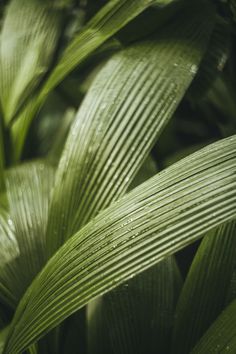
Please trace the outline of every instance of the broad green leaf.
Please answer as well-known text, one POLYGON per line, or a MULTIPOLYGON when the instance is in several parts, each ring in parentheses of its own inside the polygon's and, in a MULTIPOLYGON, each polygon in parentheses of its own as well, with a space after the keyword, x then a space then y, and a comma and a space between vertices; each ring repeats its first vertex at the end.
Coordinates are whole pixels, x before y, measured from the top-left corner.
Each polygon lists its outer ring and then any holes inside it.
POLYGON ((72 126, 63 152, 56 175, 47 231, 47 247, 50 256, 69 237, 85 224, 101 210, 108 206, 126 191, 128 186, 166 124, 173 114, 196 72, 207 43, 207 34, 210 34, 212 27, 211 19, 212 13, 207 7, 202 15, 202 8, 198 6, 190 22, 186 17, 186 13, 171 25, 165 32, 154 38, 134 45, 118 53, 111 58, 96 77, 78 113, 72 126))
POLYGON ((160 173, 135 189, 101 213, 65 243, 48 262, 41 272, 34 280, 23 297, 16 311, 4 353, 16 353, 23 350, 70 315, 98 296, 107 292, 199 238, 211 229, 231 219, 236 217, 236 135, 209 146, 186 158, 160 173))
MULTIPOLYGON (((60 353, 67 353, 72 351, 79 354, 85 353, 87 349, 87 341, 89 345, 87 338, 87 322, 86 315, 87 309, 85 306, 61 324, 59 337, 60 337, 59 345, 61 349, 60 353), (76 346, 78 349, 76 350, 76 346)), ((151 156, 149 155, 138 172, 134 179, 129 187, 129 191, 156 174, 157 172, 157 168, 155 162, 151 156)), ((169 269, 172 264, 173 268, 173 272, 176 271, 174 259, 171 263, 170 259, 168 262, 169 269)), ((127 289, 128 284, 127 282, 126 287, 127 289)), ((42 339, 47 338, 47 336, 42 339)), ((117 290, 119 291, 119 287, 117 290)), ((87 310, 90 311, 90 309, 87 310)), ((96 321, 96 319, 93 320, 96 321)))
MULTIPOLYGON (((88 345, 90 354, 109 353, 159 353, 165 353, 169 347, 170 343, 169 339, 173 323, 174 310, 177 298, 179 294, 182 282, 178 267, 173 256, 164 260, 159 264, 151 268, 105 295, 100 297, 88 304, 87 308, 88 318, 88 345)), ((131 190, 157 173, 157 168, 153 159, 149 156, 131 184, 129 188, 131 190)))
POLYGON ((51 4, 43 1, 35 0, 11 0, 5 15, 0 41, 0 73, 1 77, 0 84, 1 91, 0 95, 2 108, 6 122, 10 121, 22 103, 33 91, 46 73, 52 61, 57 42, 60 32, 60 25, 61 13, 53 8, 51 4))
POLYGON ((34 163, 24 164, 18 167, 10 169, 7 173, 6 178, 6 184, 9 203, 9 215, 2 213, 0 215, 2 219, 0 224, 2 243, 5 248, 1 248, 0 269, 0 298, 14 308, 32 280, 42 267, 45 261, 45 229, 47 220, 49 199, 54 175, 51 167, 46 165, 42 162, 36 162, 34 163))
POLYGON ((232 221, 231 223, 223 225, 218 229, 211 232, 204 238, 198 250, 191 267, 183 288, 177 305, 175 327, 172 348, 173 354, 182 353, 180 354, 189 353, 199 339, 205 332, 225 307, 228 290, 232 276, 236 258, 236 222, 232 221))
POLYGON ((195 347, 191 352, 191 354, 221 353, 235 354, 236 350, 236 300, 234 300, 227 308, 217 319, 195 347))
POLYGON ((170 336, 173 324, 174 312, 176 303, 181 286, 181 277, 176 263, 174 257, 170 257, 139 275, 133 279, 103 296, 89 303, 88 308, 88 342, 90 354, 100 354, 105 353, 122 354, 131 353, 142 354, 147 353, 151 354, 164 353, 168 353, 170 344, 170 336))
POLYGON ((15 159, 18 160, 21 154, 27 132, 32 121, 38 111, 44 102, 49 93, 77 66, 87 58, 91 53, 123 27, 130 21, 147 8, 154 3, 164 6, 176 0, 110 0, 89 22, 83 30, 73 39, 64 52, 58 64, 53 71, 48 79, 39 96, 35 96, 29 103, 20 115, 13 127, 13 138, 15 150, 14 155, 15 159))

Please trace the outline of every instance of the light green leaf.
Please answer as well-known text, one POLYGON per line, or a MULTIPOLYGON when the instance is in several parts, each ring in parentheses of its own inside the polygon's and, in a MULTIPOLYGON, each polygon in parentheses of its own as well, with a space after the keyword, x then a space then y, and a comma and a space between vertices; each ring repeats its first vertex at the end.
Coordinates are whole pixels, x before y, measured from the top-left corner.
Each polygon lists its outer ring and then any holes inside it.
POLYGON ((221 312, 224 309, 230 282, 232 277, 236 256, 236 222, 232 221, 231 223, 223 225, 218 229, 211 232, 205 237, 200 246, 195 257, 186 280, 179 299, 176 312, 176 319, 173 342, 172 344, 173 348, 172 352, 175 354, 180 353, 180 354, 189 353, 198 340, 205 332, 221 312))
POLYGON ((0 85, 0 98, 5 120, 9 122, 24 100, 29 96, 39 83, 47 71, 52 61, 60 30, 60 25, 61 13, 53 8, 53 6, 43 1, 35 0, 12 0, 7 8, 4 20, 0 41, 0 70, 1 76, 0 85))
POLYGON ((191 354, 221 353, 230 354, 235 354, 236 350, 236 300, 234 300, 227 308, 217 319, 206 333, 201 339, 194 349, 191 352, 191 354))
POLYGON ((102 44, 116 33, 130 21, 147 8, 154 3, 164 6, 176 0, 110 0, 89 22, 83 30, 73 39, 64 52, 58 64, 53 71, 48 79, 39 96, 34 97, 21 114, 13 127, 13 138, 15 150, 14 155, 15 159, 18 160, 20 156, 25 140, 26 135, 32 120, 44 102, 49 93, 77 66, 82 62, 96 49, 102 44))
POLYGON ((14 292, 9 288, 9 284, 17 282, 17 278, 14 271, 11 267, 12 262, 16 261, 20 254, 20 252, 17 240, 15 236, 15 230, 13 222, 10 215, 8 211, 1 207, 0 212, 0 297, 1 301, 13 308, 17 302, 14 292))
POLYGON ((202 7, 198 6, 190 22, 186 17, 186 13, 171 25, 169 29, 155 38, 134 45, 113 56, 96 77, 81 107, 71 128, 56 175, 55 187, 51 204, 47 232, 47 245, 49 256, 67 239, 99 212, 124 193, 162 130, 168 122, 183 96, 197 70, 198 65, 203 55, 212 26, 211 20, 212 12, 207 8, 202 15, 202 7))
POLYGON ((135 189, 101 213, 81 230, 66 242, 49 261, 31 285, 23 297, 16 312, 6 346, 5 353, 16 353, 23 350, 70 315, 75 312, 93 299, 107 292, 187 245, 194 241, 208 231, 226 221, 236 217, 236 135, 211 145, 188 157, 160 173, 135 189))
POLYGON ((0 271, 0 297, 11 306, 15 307, 28 286, 32 280, 42 267, 45 261, 45 230, 47 219, 49 198, 54 176, 52 168, 42 162, 36 162, 19 166, 8 171, 6 177, 6 184, 9 203, 9 214, 1 212, 0 216, 1 220, 0 227, 2 244, 5 248, 1 248, 0 271))
POLYGON ((174 257, 169 257, 157 265, 149 269, 128 282, 105 295, 95 300, 88 304, 88 342, 90 354, 100 354, 105 353, 120 354, 133 353, 140 354, 147 353, 151 354, 164 353, 168 353, 170 344, 170 337, 173 324, 174 312, 176 303, 181 286, 181 277, 176 263, 174 257))

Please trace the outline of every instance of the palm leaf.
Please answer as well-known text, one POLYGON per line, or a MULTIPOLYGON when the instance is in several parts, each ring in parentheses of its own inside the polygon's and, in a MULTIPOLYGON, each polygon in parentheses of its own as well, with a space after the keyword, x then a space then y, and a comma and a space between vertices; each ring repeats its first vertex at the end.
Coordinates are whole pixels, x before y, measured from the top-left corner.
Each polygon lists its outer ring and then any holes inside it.
POLYGON ((191 354, 220 353, 225 353, 234 354, 236 351, 236 300, 234 300, 227 308, 217 319, 206 333, 201 339, 194 349, 191 352, 191 354))
POLYGON ((55 187, 51 204, 47 234, 47 242, 49 256, 70 236, 91 219, 95 215, 124 193, 139 168, 165 125, 167 124, 193 78, 205 49, 207 41, 206 33, 210 34, 212 27, 208 11, 199 17, 199 6, 191 22, 181 17, 162 34, 153 39, 136 44, 113 56, 96 77, 77 115, 68 137, 56 175, 55 187))
POLYGON ((33 282, 22 299, 16 312, 6 346, 5 353, 15 353, 24 349, 71 314, 96 297, 103 294, 148 268, 192 242, 211 229, 236 217, 236 135, 212 145, 182 160, 144 183, 100 214, 64 244, 50 260, 39 275, 33 282))
POLYGON ((236 221, 223 225, 218 229, 211 232, 204 239, 201 244, 195 257, 178 302, 176 314, 176 320, 173 343, 173 353, 189 353, 198 340, 204 333, 220 313, 224 309, 228 291, 233 272, 236 256, 236 221))

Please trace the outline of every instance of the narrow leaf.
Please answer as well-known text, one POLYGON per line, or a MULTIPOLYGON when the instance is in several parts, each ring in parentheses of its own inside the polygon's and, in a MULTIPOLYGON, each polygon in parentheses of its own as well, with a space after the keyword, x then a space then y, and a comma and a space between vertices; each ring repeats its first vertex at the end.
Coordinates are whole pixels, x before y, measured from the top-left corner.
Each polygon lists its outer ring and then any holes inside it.
POLYGON ((54 9, 51 5, 39 0, 12 0, 7 8, 3 24, 0 42, 0 55, 1 91, 0 98, 5 120, 9 122, 23 101, 30 95, 47 71, 52 60, 60 30, 60 21, 61 15, 59 11, 54 9))
POLYGON ((236 221, 223 225, 218 229, 211 232, 203 240, 199 248, 192 264, 177 305, 175 326, 173 342, 173 353, 189 353, 198 340, 204 333, 221 312, 224 309, 228 290, 232 276, 236 257, 236 221))
POLYGON ((222 19, 218 19, 217 23, 214 29, 205 55, 200 66, 198 73, 190 88, 189 94, 191 99, 198 100, 204 97, 206 93, 213 85, 218 76, 223 70, 229 56, 230 40, 229 29, 227 25, 222 19))
POLYGON ((23 350, 70 315, 96 297, 105 293, 194 241, 208 231, 226 221, 236 217, 236 135, 211 145, 188 157, 150 179, 104 211, 66 242, 49 261, 31 285, 22 299, 16 312, 6 346, 5 353, 15 353, 23 350))
POLYGON ((227 308, 217 319, 206 333, 201 339, 194 349, 191 352, 191 354, 222 353, 226 353, 233 354, 236 352, 236 300, 234 300, 227 308))
POLYGON ((0 354, 4 353, 3 352, 3 350, 7 336, 8 335, 9 327, 7 327, 2 330, 0 330, 0 354))
POLYGON ((0 250, 3 254, 0 260, 0 296, 14 308, 32 280, 42 267, 45 261, 45 228, 47 220, 48 210, 48 204, 54 175, 51 167, 40 162, 21 165, 21 166, 11 169, 7 172, 6 181, 9 204, 10 214, 8 215, 1 213, 0 216, 5 217, 0 226, 3 230, 2 233, 4 248, 0 250))

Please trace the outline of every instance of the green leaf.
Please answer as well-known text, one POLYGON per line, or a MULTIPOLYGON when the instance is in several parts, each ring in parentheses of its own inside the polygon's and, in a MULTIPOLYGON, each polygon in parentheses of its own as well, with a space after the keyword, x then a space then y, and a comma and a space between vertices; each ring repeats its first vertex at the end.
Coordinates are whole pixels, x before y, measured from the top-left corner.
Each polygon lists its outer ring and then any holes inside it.
POLYGON ((45 230, 47 219, 49 198, 54 176, 52 168, 42 162, 36 162, 22 165, 18 167, 10 169, 7 173, 6 178, 7 193, 9 202, 9 214, 1 212, 0 216, 1 220, 0 227, 2 242, 5 248, 1 248, 0 271, 0 297, 11 306, 15 307, 28 286, 32 280, 42 267, 45 261, 45 230))
POLYGON ((40 82, 47 71, 52 61, 60 30, 60 25, 61 13, 50 5, 38 0, 12 0, 7 8, 3 24, 0 42, 0 59, 1 87, 0 94, 2 108, 6 122, 10 121, 22 103, 32 92, 40 82))
POLYGON ((0 354, 2 354, 6 339, 8 334, 9 328, 9 326, 7 327, 2 330, 0 330, 0 354))
POLYGON ((47 232, 47 245, 49 256, 67 239, 99 212, 124 193, 159 135, 170 119, 194 76, 207 44, 207 34, 210 34, 212 26, 211 20, 212 12, 207 8, 202 15, 202 8, 198 6, 190 22, 186 17, 186 13, 171 25, 169 29, 155 38, 134 45, 118 53, 111 58, 96 77, 80 109, 72 126, 57 170, 55 186, 50 209, 49 222, 47 232))
POLYGON ((32 121, 38 111, 51 91, 77 66, 82 62, 97 48, 122 28, 130 21, 147 8, 154 3, 164 6, 176 0, 110 0, 108 4, 101 9, 89 22, 83 30, 73 39, 64 52, 60 60, 48 79, 39 96, 34 97, 21 114, 13 127, 13 138, 15 150, 14 155, 15 159, 18 160, 21 154, 27 132, 32 121))
POLYGON ((227 298, 226 302, 227 304, 234 300, 236 297, 236 263, 235 261, 234 269, 231 280, 228 291, 227 298))
POLYGON ((222 353, 234 354, 236 351, 236 300, 234 300, 227 308, 217 319, 206 333, 201 339, 194 349, 191 352, 191 354, 222 353))
POLYGON ((81 62, 93 51, 97 48, 120 29, 126 25, 130 21, 147 8, 155 3, 160 6, 164 6, 176 0, 110 0, 89 22, 79 35, 75 37, 73 41, 69 45, 64 52, 58 64, 48 80, 42 92, 42 95, 46 94, 56 86, 81 62))
POLYGON ((197 75, 190 88, 189 94, 192 99, 197 101, 202 98, 203 98, 206 93, 212 86, 217 77, 223 70, 229 56, 230 42, 230 34, 228 26, 223 20, 218 18, 217 24, 214 29, 205 55, 200 66, 199 71, 197 75))
POLYGON ((229 3, 228 1, 230 8, 230 9, 232 13, 232 16, 235 23, 236 21, 236 0, 229 0, 229 3))
MULTIPOLYGON (((139 353, 166 353, 170 343, 169 338, 173 323, 173 318, 176 302, 182 283, 181 276, 174 257, 172 256, 164 260, 159 264, 151 268, 117 288, 110 292, 89 303, 87 307, 88 317, 88 345, 90 354, 109 353, 128 353, 132 352, 139 353)), ((130 190, 142 183, 157 173, 157 168, 153 159, 149 156, 145 161, 129 188, 130 190)))
POLYGON ((175 307, 181 286, 181 277, 176 263, 174 257, 169 257, 157 265, 149 269, 128 282, 105 295, 95 300, 88 304, 88 337, 89 353, 94 354, 111 353, 115 354, 138 353, 136 354, 147 353, 151 354, 158 353, 167 353, 170 345, 170 336, 173 324, 173 319, 175 307))
POLYGON ((17 279, 14 271, 11 267, 12 262, 16 261, 20 254, 20 252, 17 240, 15 236, 15 231, 13 223, 8 211, 1 207, 0 212, 0 297, 1 301, 10 306, 14 308, 17 302, 16 297, 13 291, 9 287, 9 283, 17 283, 17 279))
POLYGON ((236 135, 211 145, 188 157, 160 173, 135 189, 100 214, 65 243, 49 261, 27 290, 20 303, 16 312, 6 346, 5 353, 12 353, 20 352, 70 315, 98 296, 107 292, 199 238, 208 231, 226 221, 236 217, 236 135))
POLYGON ((228 290, 232 276, 236 257, 236 220, 230 223, 223 225, 218 229, 211 232, 205 237, 200 246, 195 257, 186 280, 179 299, 176 312, 176 320, 173 341, 173 353, 189 353, 198 340, 204 333, 225 307, 228 290))
MULTIPOLYGON (((4 176, 5 158, 5 153, 4 142, 4 138, 3 133, 4 135, 3 128, 3 123, 1 117, 0 118, 0 197, 2 200, 2 194, 4 193, 5 189, 5 180, 4 176)), ((0 201, 1 206, 2 205, 2 201, 0 201)))

